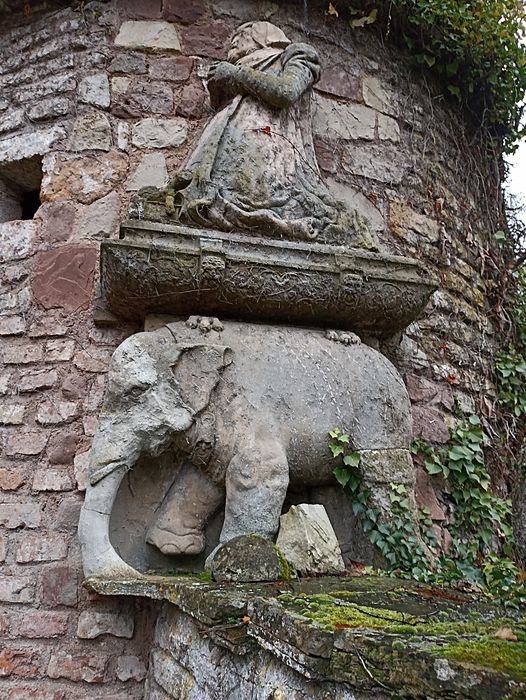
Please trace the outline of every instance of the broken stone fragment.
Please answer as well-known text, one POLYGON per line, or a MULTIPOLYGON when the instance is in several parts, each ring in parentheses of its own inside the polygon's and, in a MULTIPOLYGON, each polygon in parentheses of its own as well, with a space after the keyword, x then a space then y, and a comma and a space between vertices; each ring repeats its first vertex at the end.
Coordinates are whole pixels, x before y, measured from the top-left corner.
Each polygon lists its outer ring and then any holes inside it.
POLYGON ((290 579, 290 569, 286 560, 270 541, 256 535, 243 535, 231 539, 219 548, 215 554, 211 566, 211 573, 214 580, 220 582, 258 582, 290 579))
POLYGON ((319 504, 301 504, 296 506, 292 506, 288 512, 280 517, 280 528, 276 545, 283 555, 300 574, 323 574, 332 575, 342 573, 345 569, 340 547, 337 539, 324 507, 319 504))

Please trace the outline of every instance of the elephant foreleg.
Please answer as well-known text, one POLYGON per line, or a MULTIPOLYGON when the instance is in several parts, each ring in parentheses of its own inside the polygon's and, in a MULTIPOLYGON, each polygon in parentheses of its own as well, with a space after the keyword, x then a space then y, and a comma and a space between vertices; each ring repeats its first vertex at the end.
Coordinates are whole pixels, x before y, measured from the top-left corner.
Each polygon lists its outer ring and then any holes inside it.
POLYGON ((188 554, 200 554, 205 548, 204 528, 208 520, 218 508, 223 499, 223 490, 192 465, 183 465, 175 483, 170 490, 163 504, 159 517, 154 521, 147 534, 146 541, 155 546, 164 554, 169 555, 188 554))
POLYGON ((95 484, 88 487, 84 504, 81 511, 78 532, 82 553, 83 566, 86 577, 95 576, 101 576, 105 578, 137 578, 142 575, 121 559, 110 542, 109 529, 111 512, 119 487, 124 476, 127 472, 127 468, 122 466, 109 474, 95 484))
POLYGON ((273 538, 279 528, 279 519, 289 482, 289 469, 285 451, 274 436, 268 438, 251 441, 236 453, 228 466, 225 483, 226 490, 225 517, 219 543, 223 543, 239 535, 248 534, 257 534, 269 539, 273 538))

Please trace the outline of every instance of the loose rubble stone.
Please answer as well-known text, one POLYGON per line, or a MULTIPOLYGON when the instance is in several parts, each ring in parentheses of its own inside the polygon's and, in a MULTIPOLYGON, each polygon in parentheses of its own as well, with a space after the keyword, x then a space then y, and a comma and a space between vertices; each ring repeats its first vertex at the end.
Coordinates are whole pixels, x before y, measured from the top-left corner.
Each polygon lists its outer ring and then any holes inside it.
POLYGON ((103 108, 108 108, 110 105, 110 93, 108 76, 104 73, 98 73, 98 74, 87 76, 80 81, 78 88, 79 101, 103 108))
POLYGON ((154 148, 177 147, 181 145, 186 141, 188 129, 186 123, 183 119, 164 119, 148 118, 138 122, 133 126, 132 133, 132 143, 139 148, 154 148))
POLYGON ((341 573, 345 570, 345 566, 338 541, 324 507, 318 504, 301 504, 296 506, 292 506, 288 512, 280 517, 280 526, 276 546, 295 569, 304 575, 311 574, 323 574, 332 575, 341 573))
POLYGON ((98 150, 109 151, 112 145, 111 126, 109 121, 105 114, 101 113, 91 113, 78 117, 75 122, 70 141, 70 149, 74 151, 93 150, 98 150))
POLYGON ((143 156, 134 173, 128 181, 126 187, 126 191, 138 191, 144 187, 151 186, 162 188, 168 183, 168 175, 165 157, 160 153, 151 153, 143 156))
POLYGON ((132 638, 134 629, 134 621, 132 615, 123 613, 99 612, 88 610, 80 613, 77 631, 77 636, 82 639, 93 639, 101 635, 107 634, 116 637, 132 638))
POLYGON ((142 49, 152 51, 169 51, 180 52, 181 48, 180 42, 175 27, 171 24, 165 21, 135 21, 125 21, 121 26, 115 41, 115 46, 137 49, 142 49))
POLYGON ((220 582, 246 582, 269 581, 289 578, 289 570, 286 562, 276 549, 273 543, 259 536, 253 535, 242 535, 231 540, 221 546, 215 554, 211 566, 211 572, 214 580, 220 582))
POLYGON ((93 284, 98 255, 97 247, 79 244, 65 246, 49 251, 36 253, 32 284, 32 288, 35 301, 46 309, 61 307, 69 311, 76 311, 88 308, 93 290, 93 284))

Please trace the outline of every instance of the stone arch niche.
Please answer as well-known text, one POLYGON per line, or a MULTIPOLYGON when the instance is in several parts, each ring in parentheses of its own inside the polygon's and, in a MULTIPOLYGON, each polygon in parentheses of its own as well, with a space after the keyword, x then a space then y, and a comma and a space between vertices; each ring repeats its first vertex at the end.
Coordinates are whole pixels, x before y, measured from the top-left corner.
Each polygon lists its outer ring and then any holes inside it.
MULTIPOLYGON (((32 221, 11 220, 0 224, 0 239, 10 241, 6 322, 0 324, 9 344, 3 354, 5 386, 17 411, 3 425, 5 470, 22 461, 31 491, 14 489, 0 509, 6 532, 7 600, 54 627, 53 654, 31 626, 22 690, 12 674, 1 680, 12 697, 29 697, 43 686, 56 692, 133 698, 292 697, 382 698, 402 686, 414 696, 467 697, 463 670, 426 654, 393 660, 379 637, 357 649, 352 633, 308 626, 276 598, 284 586, 294 598, 325 590, 355 592, 361 604, 405 609, 415 592, 395 580, 372 592, 368 579, 301 579, 279 583, 217 583, 179 573, 200 571, 218 543, 246 533, 274 537, 279 513, 298 503, 324 504, 346 561, 370 562, 373 555, 332 475, 325 434, 337 424, 352 433, 380 508, 385 506, 385 488, 390 481, 407 484, 413 506, 428 504, 440 542, 447 547, 443 502, 407 453, 412 436, 445 443, 455 404, 468 415, 480 397, 491 400, 490 368, 494 344, 481 263, 490 212, 476 166, 480 154, 469 125, 436 85, 424 81, 402 51, 384 46, 373 31, 352 32, 321 3, 210 0, 123 3, 116 1, 34 8, 29 18, 7 2, 3 67, 7 106, 0 100, 0 174, 13 161, 36 158, 42 168, 41 205, 32 221), (208 71, 215 61, 224 61, 233 31, 249 22, 271 23, 240 38, 257 56, 208 71), (87 492, 80 520, 80 553, 74 531, 83 490, 87 492), (92 595, 78 588, 82 561, 92 595), (28 44, 23 62, 14 46, 28 44), (372 668, 370 658, 388 658, 372 668)), ((469 676, 473 698, 490 676, 478 671, 469 676)), ((7 643, 18 660, 21 646, 12 624, 7 643)), ((510 688, 507 677, 490 677, 505 694, 510 688)))

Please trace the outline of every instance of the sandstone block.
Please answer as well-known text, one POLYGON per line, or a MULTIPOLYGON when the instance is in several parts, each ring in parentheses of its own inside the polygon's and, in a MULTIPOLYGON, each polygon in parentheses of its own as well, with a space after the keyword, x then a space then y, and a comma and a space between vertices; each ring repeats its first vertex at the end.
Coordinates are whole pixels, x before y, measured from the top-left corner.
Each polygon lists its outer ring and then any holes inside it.
POLYGON ((415 496, 418 507, 423 508, 428 508, 430 512, 430 516, 433 521, 444 521, 446 517, 443 507, 440 504, 435 493, 430 476, 421 468, 417 468, 416 473, 416 483, 415 496))
POLYGON ((107 195, 84 208, 81 213, 79 222, 76 232, 76 237, 98 239, 112 237, 118 230, 120 218, 119 214, 120 206, 120 198, 116 191, 112 191, 107 195))
POLYGON ((193 0, 193 2, 188 2, 182 3, 177 0, 163 0, 162 7, 163 18, 171 22, 186 24, 192 24, 201 18, 206 13, 206 5, 204 0, 193 0))
POLYGON ((42 425, 58 425, 70 422, 76 419, 80 413, 79 404, 75 402, 63 401, 55 401, 47 400, 39 404, 36 415, 36 421, 42 425))
POLYGON ((314 88, 318 91, 329 94, 356 102, 362 102, 361 81, 357 76, 351 74, 348 69, 338 65, 324 67, 319 81, 314 88))
POLYGON ((68 465, 72 464, 75 453, 80 437, 75 428, 71 428, 67 430, 54 433, 51 437, 48 444, 47 454, 48 460, 50 464, 61 464, 68 465))
POLYGON ((99 252, 95 246, 79 245, 67 245, 57 249, 37 253, 35 259, 32 283, 33 296, 36 302, 47 309, 61 307, 71 312, 88 308, 91 298, 95 272, 99 252))
POLYGON ((445 443, 449 441, 449 431, 443 416, 440 412, 432 408, 421 406, 413 406, 413 433, 415 438, 420 438, 424 440, 441 444, 445 443))
POLYGON ((286 578, 289 570, 284 570, 282 562, 272 542, 255 535, 243 535, 234 538, 225 543, 217 550, 211 563, 211 573, 214 580, 220 582, 245 582, 272 581, 286 578))
POLYGON ((408 232, 414 232, 417 236, 422 237, 432 243, 438 242, 440 237, 440 229, 439 224, 435 219, 415 211, 409 206, 396 200, 390 200, 389 223, 391 230, 402 239, 407 236, 408 232))
POLYGON ((178 97, 176 107, 176 114, 189 119, 196 119, 202 117, 205 99, 205 94, 202 86, 199 82, 194 82, 184 86, 178 97))
POLYGON ((42 346, 35 343, 27 345, 6 345, 2 351, 2 359, 5 364, 29 364, 39 362, 43 359, 43 350, 42 346))
POLYGON ((35 221, 11 221, 0 224, 0 262, 3 263, 27 258, 31 252, 32 242, 36 233, 37 225, 35 221))
POLYGON ((14 404, 12 405, 0 404, 0 425, 20 425, 24 423, 25 406, 14 404))
POLYGON ((114 96, 113 100, 112 113, 120 118, 138 118, 148 114, 158 114, 171 115, 173 111, 174 98, 172 88, 162 82, 143 82, 132 86, 123 82, 127 79, 120 79, 114 78, 112 82, 114 96))
POLYGON ((17 292, 8 292, 0 295, 0 314, 14 314, 27 311, 29 307, 31 298, 30 292, 28 288, 24 288, 17 292))
POLYGON ((60 690, 38 690, 25 686, 18 686, 10 688, 7 700, 66 700, 66 691, 60 690))
POLYGON ((59 492, 71 490, 73 489, 73 484, 71 479, 66 470, 60 469, 37 469, 33 476, 32 489, 34 491, 54 491, 59 492))
POLYGON ((106 634, 116 637, 132 638, 134 629, 134 623, 133 616, 129 614, 123 613, 97 612, 89 610, 81 612, 78 623, 77 632, 77 636, 82 639, 93 639, 99 636, 106 634))
POLYGON ((39 675, 39 657, 34 651, 27 649, 13 649, 5 648, 0 651, 0 677, 7 677, 14 676, 30 678, 39 675))
POLYGON ((36 391, 40 391, 51 388, 58 382, 58 376, 56 370, 38 370, 33 372, 27 373, 21 376, 18 385, 18 390, 22 393, 28 393, 36 391))
POLYGON ((53 530, 70 534, 76 536, 78 528, 79 518, 82 501, 77 498, 77 494, 73 494, 71 498, 62 498, 57 509, 53 523, 53 530))
POLYGON ((76 353, 73 360, 75 367, 84 371, 91 372, 107 372, 111 356, 111 351, 101 348, 93 347, 89 347, 90 348, 76 353))
POLYGON ((160 153, 151 153, 143 156, 134 173, 128 181, 126 187, 126 191, 137 191, 147 186, 152 186, 161 188, 167 185, 168 181, 168 175, 165 157, 160 153))
POLYGON ((165 21, 132 21, 125 21, 121 26, 115 41, 116 46, 149 51, 169 51, 180 52, 181 47, 178 35, 174 26, 165 21))
POLYGON ((73 358, 75 350, 75 341, 71 340, 61 340, 56 339, 52 340, 47 340, 45 347, 45 360, 48 362, 63 362, 71 360, 73 358))
POLYGON ((16 562, 23 563, 60 560, 66 558, 68 548, 66 536, 60 534, 46 535, 25 534, 20 538, 18 548, 16 554, 16 562))
POLYGON ((37 504, 31 503, 5 503, 0 505, 0 524, 9 529, 15 529, 20 527, 29 528, 36 528, 40 526, 41 522, 41 508, 37 504))
POLYGON ((25 114, 23 109, 12 109, 3 115, 0 119, 0 134, 15 130, 25 125, 25 114))
POLYGON ((313 132, 320 136, 334 139, 353 140, 358 139, 371 140, 375 138, 376 119, 377 115, 375 111, 362 105, 348 104, 342 104, 327 98, 319 94, 315 93, 313 117, 313 132))
POLYGON ((340 167, 340 159, 341 157, 340 150, 337 142, 331 142, 320 137, 314 137, 314 143, 316 158, 320 168, 325 171, 333 174, 337 173, 340 167))
POLYGON ((389 151, 386 144, 380 147, 375 144, 348 144, 343 147, 343 169, 351 174, 394 185, 401 184, 404 174, 404 167, 401 153, 397 150, 389 151))
POLYGON ((106 666, 108 658, 107 655, 81 654, 69 654, 60 652, 51 656, 47 670, 47 675, 52 679, 65 678, 75 682, 83 681, 89 683, 104 683, 106 666))
POLYGON ((116 73, 143 74, 147 72, 146 59, 142 54, 127 52, 114 56, 108 68, 108 72, 116 73))
POLYGON ((83 423, 84 434, 87 436, 94 436, 97 428, 98 420, 97 416, 87 415, 89 416, 84 416, 82 421, 83 423))
POLYGON ((400 128, 396 120, 383 114, 378 114, 378 138, 381 140, 388 140, 396 143, 400 143, 400 128))
POLYGON ((68 612, 31 610, 21 615, 17 616, 15 624, 11 625, 17 636, 31 638, 51 638, 58 637, 66 633, 70 613, 68 612))
POLYGON ((89 451, 85 451, 75 456, 74 461, 74 471, 78 490, 85 491, 89 483, 89 451))
POLYGON ((133 126, 132 133, 132 144, 140 148, 154 148, 177 147, 183 144, 187 138, 187 126, 185 120, 181 119, 169 119, 147 118, 138 122, 133 126))
POLYGON ((9 371, 5 371, 0 374, 0 395, 4 395, 8 393, 10 384, 11 383, 12 373, 9 371))
POLYGON ((338 199, 346 203, 350 209, 356 211, 358 215, 366 221, 370 229, 375 232, 383 231, 385 227, 385 221, 379 205, 374 203, 360 191, 348 185, 339 182, 331 178, 327 178, 327 185, 332 194, 338 199))
POLYGON ((33 601, 35 596, 35 581, 33 576, 0 576, 0 601, 8 603, 29 603, 33 601))
POLYGON ((75 606, 78 601, 78 590, 77 585, 78 573, 75 568, 62 564, 48 565, 42 569, 40 576, 41 596, 43 604, 50 606, 62 605, 69 606, 75 606))
POLYGON ((280 527, 277 539, 276 546, 295 569, 304 575, 321 574, 335 575, 341 573, 345 570, 345 566, 338 541, 324 507, 318 504, 301 504, 296 506, 292 506, 287 513, 280 516, 280 527))
POLYGON ((371 76, 367 76, 363 78, 362 87, 363 100, 366 105, 379 112, 393 116, 397 115, 396 101, 393 96, 388 94, 381 84, 378 78, 371 76))
POLYGON ((61 139, 65 138, 66 132, 63 127, 55 126, 45 129, 37 130, 22 135, 18 135, 0 140, 0 163, 14 162, 22 159, 29 158, 36 155, 42 155, 48 152, 54 144, 61 139))
POLYGON ((228 40, 231 32, 227 26, 217 21, 211 24, 189 26, 183 30, 183 40, 186 54, 191 55, 204 56, 208 58, 212 58, 223 59, 228 40))
POLYGON ((26 322, 24 317, 20 316, 9 316, 5 317, 0 317, 0 336, 15 335, 24 335, 26 328, 26 322))
POLYGON ((133 680, 138 682, 143 680, 146 675, 146 668, 143 661, 139 657, 130 655, 126 655, 118 657, 116 665, 116 676, 120 681, 125 682, 129 680, 133 680))
POLYGON ((0 490, 7 491, 18 489, 25 481, 25 474, 22 470, 12 469, 0 468, 0 490))
POLYGON ((98 150, 109 151, 112 145, 111 125, 108 119, 104 113, 95 112, 83 115, 77 118, 74 124, 69 146, 71 150, 75 151, 92 150, 98 150))
POLYGON ((31 121, 41 121, 67 115, 70 111, 71 105, 69 99, 65 97, 53 97, 43 99, 37 102, 28 109, 28 115, 31 121))
POLYGON ((76 208, 72 202, 65 201, 59 202, 48 202, 43 204, 39 210, 38 214, 38 218, 42 220, 42 226, 40 232, 40 240, 45 246, 67 241, 71 235, 73 230, 76 216, 76 208))
MULTIPOLYGON (((0 562, 4 562, 6 558, 7 552, 7 537, 2 535, 0 538, 0 562)), ((0 636, 4 630, 4 619, 2 615, 0 615, 0 636)))
POLYGON ((9 437, 6 448, 6 454, 10 456, 30 456, 40 454, 47 444, 48 437, 45 433, 41 433, 29 431, 27 432, 19 432, 16 434, 9 437))
POLYGON ((87 76, 80 81, 78 88, 78 96, 80 101, 92 105, 103 108, 108 108, 110 105, 110 96, 109 81, 106 73, 100 73, 87 76))
POLYGON ((149 74, 154 79, 165 80, 177 82, 184 82, 189 79, 193 68, 194 58, 183 56, 172 58, 162 58, 152 59, 149 63, 149 74))
POLYGON ((360 469, 364 476, 364 480, 370 484, 387 484, 391 482, 405 484, 413 484, 415 479, 415 472, 410 451, 407 449, 360 450, 361 459, 360 469))
POLYGON ((130 127, 128 123, 124 121, 119 121, 117 127, 117 147, 121 150, 128 151, 130 144, 130 127))

